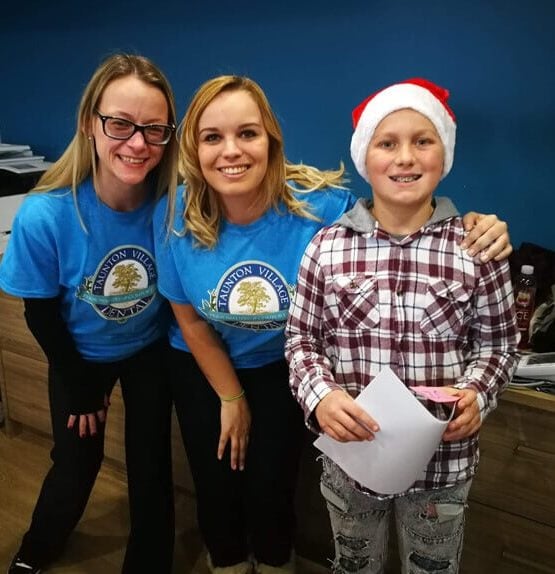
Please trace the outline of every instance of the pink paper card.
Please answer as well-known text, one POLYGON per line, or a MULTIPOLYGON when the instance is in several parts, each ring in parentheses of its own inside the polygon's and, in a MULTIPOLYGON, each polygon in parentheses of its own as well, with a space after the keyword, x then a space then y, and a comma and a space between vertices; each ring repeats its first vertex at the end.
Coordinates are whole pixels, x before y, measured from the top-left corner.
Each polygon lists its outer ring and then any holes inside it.
POLYGON ((444 391, 443 387, 411 386, 413 387, 409 387, 411 390, 422 397, 437 403, 456 403, 460 397, 455 396, 451 395, 444 391))

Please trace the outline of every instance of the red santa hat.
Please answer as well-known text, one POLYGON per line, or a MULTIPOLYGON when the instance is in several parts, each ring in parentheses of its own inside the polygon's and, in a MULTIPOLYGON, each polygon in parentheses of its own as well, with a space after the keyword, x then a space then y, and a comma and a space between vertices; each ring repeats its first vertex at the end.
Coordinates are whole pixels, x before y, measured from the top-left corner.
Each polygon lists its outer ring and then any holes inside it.
POLYGON ((385 88, 371 95, 355 108, 352 114, 354 131, 351 142, 351 156, 358 173, 367 181, 366 161, 367 149, 376 128, 381 121, 392 112, 402 109, 410 108, 424 115, 433 123, 444 146, 444 164, 442 177, 446 176, 452 167, 456 135, 456 122, 454 113, 447 104, 449 91, 427 80, 419 78, 412 78, 385 88))

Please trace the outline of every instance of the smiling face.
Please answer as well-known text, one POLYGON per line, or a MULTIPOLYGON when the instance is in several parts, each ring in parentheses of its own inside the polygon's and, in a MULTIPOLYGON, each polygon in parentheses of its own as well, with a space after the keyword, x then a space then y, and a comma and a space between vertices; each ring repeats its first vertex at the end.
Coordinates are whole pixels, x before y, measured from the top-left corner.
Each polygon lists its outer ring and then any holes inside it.
MULTIPOLYGON (((129 140, 114 140, 105 135, 100 118, 95 115, 91 124, 91 134, 94 138, 97 160, 97 191, 102 198, 124 194, 145 192, 144 182, 148 173, 158 165, 165 151, 165 146, 154 145, 146 143, 142 134, 137 131, 129 140)), ((134 76, 130 75, 115 80, 107 85, 97 105, 97 110, 102 114, 126 119, 140 125, 151 124, 168 124, 168 106, 165 96, 161 90, 140 80, 134 76)))
POLYGON ((378 125, 368 146, 366 158, 366 167, 373 193, 375 209, 402 209, 417 213, 429 213, 433 194, 442 176, 444 157, 444 148, 440 138, 432 122, 422 114, 411 109, 403 109, 394 112, 385 117, 378 125))
POLYGON ((269 137, 264 125, 260 110, 252 96, 245 89, 221 92, 205 109, 199 118, 198 129, 198 159, 203 176, 210 187, 218 194, 228 219, 240 222, 244 219, 253 219, 253 207, 260 203, 259 193, 267 171, 269 152, 269 137), (250 212, 251 216, 243 217, 242 212, 250 212))

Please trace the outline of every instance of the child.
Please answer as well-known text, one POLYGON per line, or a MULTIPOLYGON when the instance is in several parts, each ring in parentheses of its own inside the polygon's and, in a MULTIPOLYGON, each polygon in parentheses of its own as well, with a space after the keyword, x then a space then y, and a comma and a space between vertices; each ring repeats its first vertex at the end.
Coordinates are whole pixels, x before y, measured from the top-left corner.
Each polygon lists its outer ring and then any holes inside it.
POLYGON ((508 263, 491 261, 480 266, 458 246, 465 230, 453 204, 446 198, 433 199, 435 188, 452 167, 456 131, 455 116, 447 104, 448 91, 423 79, 412 79, 388 87, 367 98, 353 113, 355 129, 350 149, 357 171, 372 187, 373 201, 361 200, 335 224, 321 230, 309 243, 301 264, 296 297, 291 308, 287 328, 286 356, 291 370, 290 382, 310 428, 340 441, 372 440, 379 431, 379 422, 352 400, 387 365, 408 385, 448 386, 459 398, 454 416, 422 479, 400 495, 388 496, 364 489, 326 457, 321 482, 334 533, 336 554, 333 573, 382 573, 386 559, 389 516, 394 511, 403 572, 457 572, 462 548, 465 503, 478 460, 478 431, 486 415, 496 407, 498 393, 508 384, 515 364, 517 333, 508 263))

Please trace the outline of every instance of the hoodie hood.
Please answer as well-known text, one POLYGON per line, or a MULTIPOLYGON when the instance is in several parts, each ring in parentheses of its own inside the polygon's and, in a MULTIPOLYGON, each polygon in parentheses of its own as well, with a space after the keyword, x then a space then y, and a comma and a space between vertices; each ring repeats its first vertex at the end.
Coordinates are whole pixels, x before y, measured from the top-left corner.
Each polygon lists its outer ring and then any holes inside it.
MULTIPOLYGON (((375 229, 377 221, 371 214, 370 209, 372 205, 371 200, 359 198, 352 209, 348 211, 339 218, 336 223, 360 233, 372 233, 375 229)), ((442 221, 459 215, 458 211, 450 199, 443 197, 439 197, 435 199, 435 207, 431 217, 423 226, 427 227, 442 221)))

